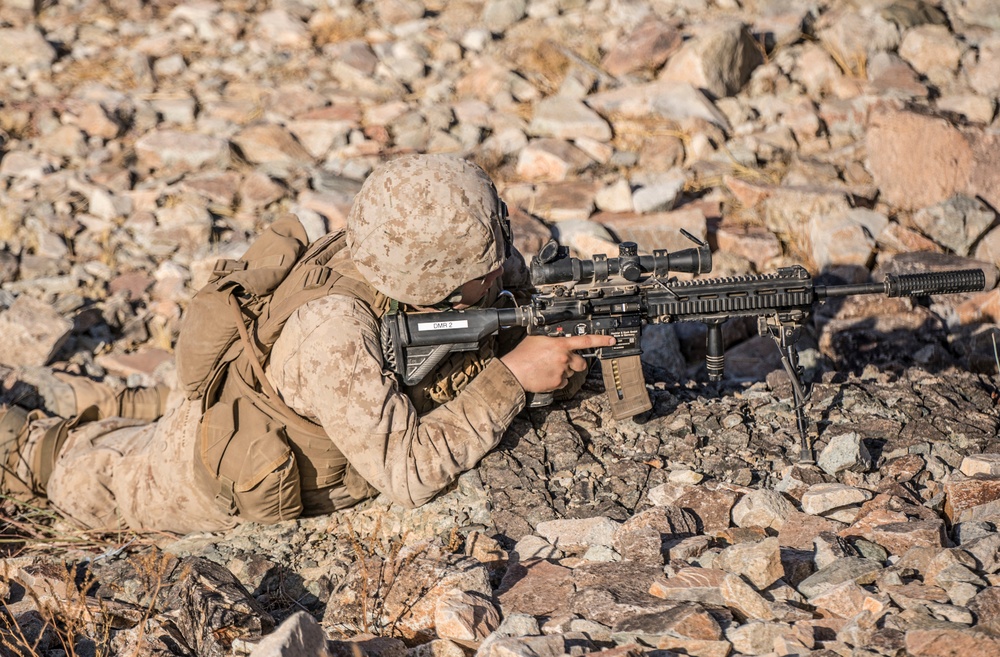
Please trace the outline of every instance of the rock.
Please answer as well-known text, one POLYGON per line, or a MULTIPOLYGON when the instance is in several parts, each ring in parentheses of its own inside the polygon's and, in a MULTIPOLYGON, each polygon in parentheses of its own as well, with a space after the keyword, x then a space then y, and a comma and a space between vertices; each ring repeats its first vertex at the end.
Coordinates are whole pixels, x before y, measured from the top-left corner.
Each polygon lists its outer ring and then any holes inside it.
POLYGON ((518 155, 517 174, 524 179, 540 181, 559 181, 564 180, 571 174, 576 174, 591 164, 591 158, 578 148, 566 141, 548 138, 531 141, 518 155))
POLYGON ((905 60, 918 72, 933 80, 945 80, 957 70, 964 50, 963 44, 957 40, 946 25, 925 24, 915 27, 907 31, 899 47, 899 55, 905 60))
POLYGON ((576 99, 556 95, 538 102, 531 122, 528 127, 529 132, 534 135, 558 139, 571 140, 582 135, 603 142, 609 141, 612 135, 610 125, 595 112, 576 99))
POLYGON ((847 557, 822 568, 801 582, 797 587, 800 592, 808 598, 821 594, 844 582, 851 581, 860 585, 871 583, 882 568, 878 563, 867 559, 856 557, 847 557))
POLYGON ((724 530, 730 526, 731 511, 739 497, 737 493, 720 487, 715 490, 702 486, 694 487, 677 497, 673 503, 680 508, 691 511, 696 517, 702 532, 709 533, 724 530))
POLYGON ((871 456, 858 434, 852 432, 839 435, 831 439, 817 457, 817 465, 829 474, 834 475, 846 470, 857 471, 865 471, 871 468, 872 464, 871 456))
POLYGON ((686 184, 686 178, 682 171, 671 171, 646 180, 644 185, 637 188, 632 194, 632 205, 637 213, 642 214, 656 212, 665 212, 672 209, 680 196, 686 184))
POLYGON ((572 570, 543 560, 532 560, 510 565, 496 593, 503 615, 524 613, 535 616, 550 616, 569 611, 569 600, 573 591, 572 570))
POLYGON ((631 241, 638 244, 640 253, 650 253, 655 249, 665 249, 671 252, 691 248, 695 246, 679 232, 682 228, 701 240, 707 238, 707 220, 703 212, 697 209, 680 209, 672 212, 656 212, 644 215, 630 214, 613 214, 601 213, 593 216, 593 220, 598 222, 614 233, 622 241, 631 241))
POLYGON ((700 24, 694 37, 683 44, 676 54, 671 57, 660 75, 661 79, 690 83, 697 88, 706 90, 716 97, 734 95, 748 81, 753 70, 764 61, 758 46, 743 25, 731 22, 700 24))
POLYGON ((264 637, 252 650, 249 657, 325 657, 329 655, 326 643, 326 637, 318 622, 310 615, 303 611, 299 611, 285 620, 270 634, 264 637))
POLYGON ((535 213, 542 219, 553 222, 570 221, 585 221, 593 213, 596 190, 592 183, 572 181, 561 181, 538 186, 533 201, 535 208, 535 213))
POLYGON ((758 590, 763 590, 784 576, 778 539, 773 537, 754 543, 744 543, 730 546, 726 548, 718 555, 713 563, 713 567, 745 578, 758 590))
POLYGON ((944 657, 962 655, 966 657, 986 657, 997 653, 1000 649, 1000 641, 982 633, 968 630, 914 629, 906 632, 906 650, 916 657, 944 657))
POLYGON ((978 474, 992 475, 1000 475, 1000 454, 990 453, 984 454, 972 454, 964 457, 959 469, 965 475, 969 477, 973 477, 978 474))
POLYGON ((458 644, 446 639, 437 639, 426 643, 415 646, 407 650, 407 657, 465 657, 466 653, 464 648, 458 644))
POLYGON ((590 644, 583 636, 563 635, 547 636, 515 637, 503 638, 482 647, 476 653, 477 657, 558 657, 564 654, 569 654, 570 646, 574 646, 579 650, 580 644, 590 644))
POLYGON ((674 576, 667 579, 657 578, 649 590, 649 594, 668 600, 697 602, 712 605, 723 605, 724 601, 720 587, 727 573, 722 570, 692 567, 680 569, 674 576))
POLYGON ((563 552, 544 539, 533 535, 527 535, 517 542, 513 549, 513 553, 518 561, 526 561, 534 559, 558 559, 564 556, 563 552))
POLYGON ((913 222, 920 230, 940 244, 960 255, 969 255, 971 247, 992 226, 998 215, 980 200, 959 194, 933 206, 919 210, 913 216, 913 222))
POLYGON ((969 478, 964 478, 946 482, 944 487, 945 497, 945 513, 952 522, 961 522, 975 519, 975 508, 1000 499, 1000 476, 979 474, 969 478))
POLYGON ((138 165, 143 168, 176 172, 193 171, 203 167, 225 168, 230 160, 229 145, 225 140, 212 136, 168 130, 156 130, 145 135, 135 142, 135 149, 138 165))
POLYGON ((607 118, 613 117, 632 118, 656 117, 669 120, 700 119, 724 128, 728 125, 726 118, 704 94, 690 83, 667 80, 659 80, 645 85, 633 85, 620 89, 592 94, 585 99, 588 106, 607 118))
POLYGON ((755 590, 737 575, 727 574, 722 580, 719 589, 724 601, 724 604, 738 614, 741 618, 746 619, 772 620, 775 616, 767 601, 755 590))
POLYGON ((764 489, 759 489, 751 492, 746 495, 733 507, 732 514, 733 523, 738 527, 750 527, 754 526, 777 529, 781 529, 787 518, 795 512, 794 506, 779 493, 764 489))
POLYGON ((765 655, 773 652, 775 642, 787 631, 787 627, 783 624, 755 620, 744 624, 732 626, 726 630, 726 639, 732 643, 733 650, 738 654, 759 655, 765 655))
POLYGON ((49 363, 69 337, 74 324, 65 319, 51 306, 41 301, 22 294, 5 310, 0 313, 0 331, 5 337, 0 346, 0 363, 10 367, 27 366, 42 366, 49 363))
POLYGON ((801 502, 803 512, 815 515, 821 515, 838 508, 858 504, 872 498, 871 492, 838 483, 820 483, 809 487, 802 495, 801 502))
POLYGON ((46 69, 56 58, 56 50, 35 26, 22 29, 7 27, 0 29, 0 42, 6 44, 0 56, 0 66, 13 66, 25 72, 33 70, 46 69))
POLYGON ((643 70, 656 70, 681 46, 682 36, 678 30, 658 20, 650 20, 640 24, 629 34, 608 51, 602 61, 603 68, 612 75, 619 76, 643 70))
POLYGON ((434 625, 437 635, 441 638, 451 640, 462 645, 476 646, 500 626, 500 615, 489 599, 478 595, 464 592, 456 589, 440 598, 434 612, 434 625))
POLYGON ((973 196, 980 195, 992 205, 997 200, 991 186, 994 182, 988 151, 994 138, 989 135, 973 132, 967 134, 942 119, 905 112, 881 112, 873 114, 867 135, 868 167, 875 181, 888 201, 901 208, 914 210, 940 203, 958 194, 973 196))
POLYGON ((821 271, 835 265, 854 265, 867 268, 874 252, 877 237, 888 224, 888 219, 883 215, 863 209, 852 209, 846 213, 812 217, 809 223, 809 237, 812 248, 812 258, 817 268, 821 271))
POLYGON ((716 230, 716 239, 721 250, 739 255, 750 261, 760 270, 770 269, 770 263, 782 255, 781 243, 773 233, 761 227, 743 226, 729 226, 724 223, 716 230))
POLYGON ((233 137, 233 141, 240 149, 244 157, 253 163, 264 164, 302 165, 312 161, 312 157, 306 149, 285 129, 276 125, 260 125, 247 127, 233 137))
POLYGON ((688 602, 680 603, 665 611, 641 614, 623 619, 612 628, 617 635, 630 634, 639 637, 649 637, 669 635, 686 639, 709 641, 719 641, 722 637, 722 630, 717 620, 705 609, 698 604, 688 602))
POLYGON ((582 551, 593 546, 611 546, 614 535, 620 524, 606 517, 597 517, 582 519, 566 519, 541 522, 536 526, 536 531, 552 545, 560 550, 572 552, 582 551))
POLYGON ((483 22, 492 31, 496 33, 502 33, 524 16, 527 4, 525 0, 489 0, 484 7, 482 16, 483 22))
POLYGON ((654 613, 676 607, 676 603, 659 599, 648 592, 657 576, 662 572, 660 566, 624 561, 618 562, 593 562, 581 564, 574 569, 574 583, 576 590, 571 599, 571 611, 585 619, 613 627, 624 619, 643 613, 654 613))
POLYGON ((852 581, 846 581, 809 598, 808 603, 827 614, 832 614, 837 617, 849 619, 866 610, 878 618, 888 605, 888 599, 873 597, 869 592, 852 581))

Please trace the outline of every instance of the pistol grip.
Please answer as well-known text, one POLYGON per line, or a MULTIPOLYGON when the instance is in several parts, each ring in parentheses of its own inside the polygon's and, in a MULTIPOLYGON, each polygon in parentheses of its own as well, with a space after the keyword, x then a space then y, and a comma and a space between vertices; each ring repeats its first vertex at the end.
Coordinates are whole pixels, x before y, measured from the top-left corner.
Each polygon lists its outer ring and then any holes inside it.
POLYGON ((617 419, 624 419, 649 410, 652 406, 645 384, 639 355, 601 360, 603 379, 610 403, 613 417, 617 419))

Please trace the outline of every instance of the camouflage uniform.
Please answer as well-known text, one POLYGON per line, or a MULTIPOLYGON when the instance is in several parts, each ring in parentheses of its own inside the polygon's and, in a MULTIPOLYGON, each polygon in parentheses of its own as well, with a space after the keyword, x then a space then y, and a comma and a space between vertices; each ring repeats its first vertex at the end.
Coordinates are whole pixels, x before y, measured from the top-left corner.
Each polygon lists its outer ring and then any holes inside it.
MULTIPOLYGON (((421 391, 402 391, 383 361, 377 314, 358 299, 334 294, 305 303, 290 316, 272 349, 265 376, 290 409, 321 426, 358 475, 393 501, 412 507, 426 502, 492 449, 526 400, 517 379, 488 349, 484 359, 448 364, 445 372, 427 383, 420 409, 410 399, 421 391)), ((504 263, 506 250, 499 224, 499 201, 493 184, 481 169, 462 160, 441 156, 402 156, 369 176, 355 201, 348 221, 347 244, 358 271, 382 294, 410 307, 437 305, 465 283, 492 273, 504 263)), ((132 426, 137 422, 113 417, 71 430, 46 487, 47 496, 59 510, 90 528, 124 527, 184 532, 226 529, 240 520, 218 504, 214 492, 198 479, 194 460, 201 412, 197 401, 183 400, 152 425, 132 426)), ((357 501, 345 493, 348 482, 340 481, 319 492, 329 508, 340 508, 357 501)))

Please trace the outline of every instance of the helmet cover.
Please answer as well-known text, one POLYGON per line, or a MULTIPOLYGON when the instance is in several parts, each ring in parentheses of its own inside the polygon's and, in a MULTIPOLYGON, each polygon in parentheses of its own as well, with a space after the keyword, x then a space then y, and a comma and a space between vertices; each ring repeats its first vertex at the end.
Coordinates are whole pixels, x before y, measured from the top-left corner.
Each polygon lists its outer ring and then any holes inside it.
POLYGON ((506 245, 501 227, 501 203, 491 179, 481 168, 463 159, 442 155, 406 155, 392 160, 374 171, 366 180, 354 201, 347 221, 347 244, 356 267, 377 290, 405 304, 428 306, 439 303, 465 283, 494 271, 504 262, 506 245))

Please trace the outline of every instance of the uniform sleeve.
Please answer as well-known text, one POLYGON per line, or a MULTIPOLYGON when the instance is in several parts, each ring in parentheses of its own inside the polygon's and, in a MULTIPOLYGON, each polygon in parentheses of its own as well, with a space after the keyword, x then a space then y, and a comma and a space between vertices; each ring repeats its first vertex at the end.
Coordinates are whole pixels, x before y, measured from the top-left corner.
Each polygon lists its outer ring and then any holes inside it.
POLYGON ((292 315, 272 349, 268 377, 292 409, 319 422, 353 467, 372 485, 398 503, 419 507, 463 472, 475 466, 497 443, 525 402, 523 390, 511 372, 496 358, 455 399, 420 417, 407 396, 398 389, 394 375, 384 370, 376 321, 369 310, 350 297, 330 296, 307 303, 292 315))

